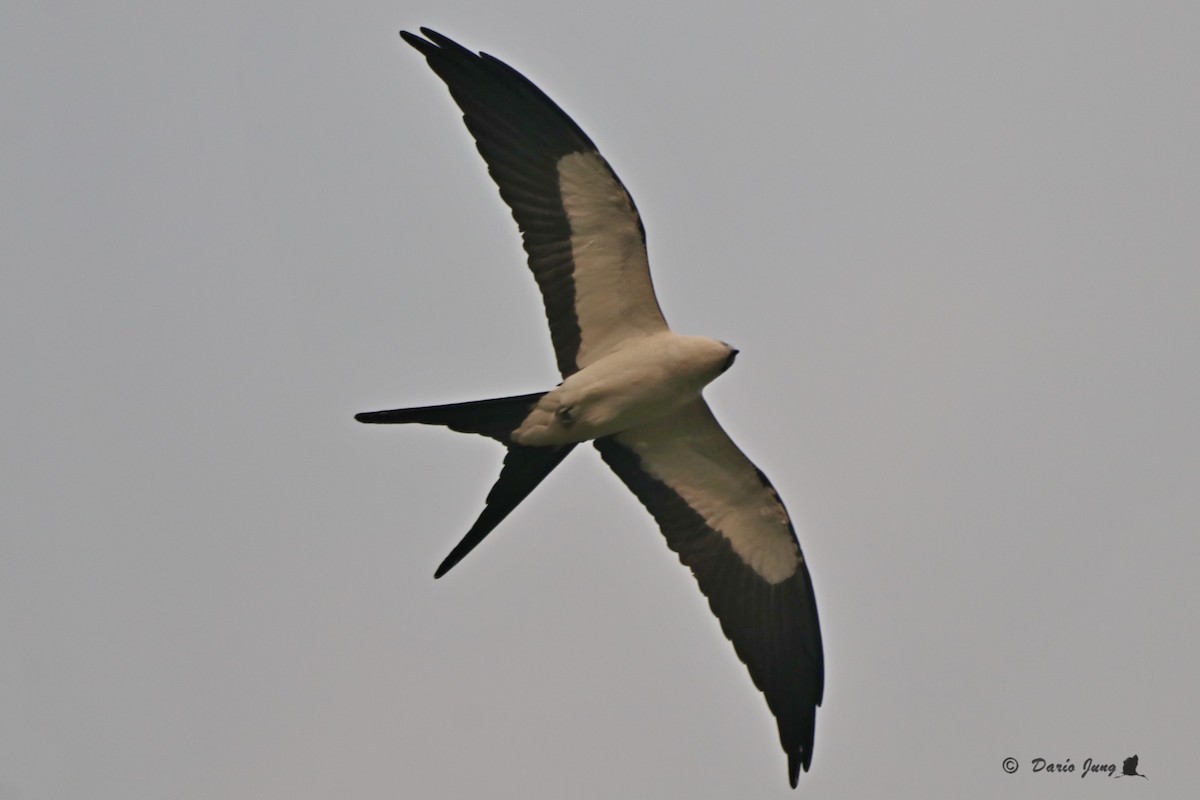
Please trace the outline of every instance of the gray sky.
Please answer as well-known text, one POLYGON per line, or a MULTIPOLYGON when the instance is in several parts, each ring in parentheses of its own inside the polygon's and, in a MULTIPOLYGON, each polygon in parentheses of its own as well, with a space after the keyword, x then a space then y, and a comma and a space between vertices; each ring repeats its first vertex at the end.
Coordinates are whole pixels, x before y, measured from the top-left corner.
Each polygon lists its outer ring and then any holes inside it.
POLYGON ((722 422, 783 493, 811 564, 825 635, 829 684, 801 797, 1130 797, 1125 781, 1030 772, 1030 759, 1112 762, 1140 754, 1139 797, 1178 797, 1194 787, 1200 708, 1196 565, 1200 558, 1200 149, 1200 8, 1193 2, 792 3, 728 14, 687 4, 521 2, 207 3, 5 3, 0 13, 2 438, 0 542, 0 800, 473 797, 791 797, 773 722, 695 587, 647 515, 590 450, 581 448, 477 551, 440 582, 431 573, 474 518, 503 456, 493 442, 437 430, 356 426, 353 412, 543 390, 557 380, 538 296, 513 226, 442 85, 395 31, 424 24, 510 61, 560 102, 600 146, 633 193, 646 222, 655 282, 673 328, 730 340, 743 354, 707 394, 722 422))

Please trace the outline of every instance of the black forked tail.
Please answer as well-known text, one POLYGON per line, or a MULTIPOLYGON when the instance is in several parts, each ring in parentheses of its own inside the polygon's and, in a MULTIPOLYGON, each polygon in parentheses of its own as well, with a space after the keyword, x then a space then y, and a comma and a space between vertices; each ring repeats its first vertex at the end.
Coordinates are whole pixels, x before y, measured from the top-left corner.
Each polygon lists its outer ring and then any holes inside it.
POLYGON ((560 447, 527 447, 519 445, 510 445, 501 473, 487 497, 485 508, 469 531, 437 568, 434 577, 440 578, 468 554, 562 461, 575 445, 571 444, 560 447))
POLYGON ((455 431, 484 435, 510 445, 509 435, 521 424, 545 392, 517 396, 434 406, 357 413, 355 419, 360 422, 378 424, 401 424, 414 423, 446 426, 455 431))
POLYGON ((437 568, 434 578, 440 578, 478 545, 562 461, 575 445, 548 447, 533 447, 516 444, 511 441, 511 435, 522 423, 545 392, 525 395, 462 403, 361 413, 355 417, 359 422, 381 424, 403 424, 412 423, 444 426, 456 431, 486 435, 509 447, 500 475, 487 496, 485 507, 469 531, 437 568))

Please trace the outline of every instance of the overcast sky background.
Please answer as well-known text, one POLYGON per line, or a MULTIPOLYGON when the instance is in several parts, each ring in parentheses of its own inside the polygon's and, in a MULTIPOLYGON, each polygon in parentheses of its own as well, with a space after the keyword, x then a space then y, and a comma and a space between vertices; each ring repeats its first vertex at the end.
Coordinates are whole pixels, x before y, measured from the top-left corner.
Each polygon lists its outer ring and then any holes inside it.
POLYGON ((0 428, 0 800, 488 797, 541 798, 1182 797, 1196 786, 1200 714, 1197 564, 1200 560, 1200 7, 1195 2, 779 3, 740 7, 638 2, 41 2, 8 1, 0 12, 0 380, 4 412, 0 428), (811 771, 792 796, 773 721, 699 593, 644 511, 589 448, 579 450, 477 551, 440 582, 431 573, 475 517, 503 456, 493 442, 439 430, 357 426, 354 412, 543 390, 558 381, 539 300, 514 228, 442 84, 395 32, 422 24, 507 60, 559 101, 600 146, 635 197, 646 223, 656 287, 673 328, 730 340, 743 355, 706 393, 720 420, 784 495, 812 569, 825 635, 828 678, 811 771), (1116 762, 1136 752, 1148 781, 1030 773, 1029 759, 1116 762))

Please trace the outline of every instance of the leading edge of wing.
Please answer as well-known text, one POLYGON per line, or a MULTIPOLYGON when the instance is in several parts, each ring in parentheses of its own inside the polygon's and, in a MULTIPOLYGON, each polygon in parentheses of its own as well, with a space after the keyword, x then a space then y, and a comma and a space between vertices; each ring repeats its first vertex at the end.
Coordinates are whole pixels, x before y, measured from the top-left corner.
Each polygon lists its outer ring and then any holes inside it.
POLYGON ((651 286, 642 223, 631 197, 590 139, 559 106, 518 71, 486 53, 477 54, 429 28, 420 29, 426 39, 402 30, 402 39, 423 54, 433 71, 444 81, 521 232, 528 262, 540 288, 560 371, 565 377, 602 356, 622 340, 667 328, 651 286))
POLYGON ((605 461, 654 516, 671 548, 694 575, 711 608, 777 720, 781 744, 789 759, 789 780, 795 788, 801 768, 807 771, 812 759, 816 709, 822 701, 824 682, 823 651, 813 586, 785 510, 765 476, 738 450, 700 400, 665 421, 593 442, 605 461))

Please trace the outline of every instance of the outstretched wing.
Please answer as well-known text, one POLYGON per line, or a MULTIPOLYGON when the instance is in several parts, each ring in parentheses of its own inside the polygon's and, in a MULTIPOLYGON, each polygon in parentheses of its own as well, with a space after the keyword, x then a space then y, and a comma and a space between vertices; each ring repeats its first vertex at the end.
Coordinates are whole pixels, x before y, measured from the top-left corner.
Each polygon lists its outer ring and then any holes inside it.
POLYGON ((822 701, 824 676, 822 645, 815 600, 809 574, 786 510, 770 483, 724 432, 703 400, 697 400, 663 421, 594 441, 605 461, 655 517, 671 549, 691 569, 725 633, 776 717, 781 743, 788 756, 790 784, 795 788, 801 767, 807 770, 811 762, 816 709, 822 701))
POLYGON ((636 207, 624 187, 586 134, 546 95, 516 70, 486 54, 476 54, 428 28, 420 29, 425 38, 401 31, 403 39, 423 54, 436 74, 446 83, 487 166, 522 233, 528 263, 540 287, 560 372, 565 377, 598 359, 624 340, 667 329, 650 280, 644 232, 636 207))

